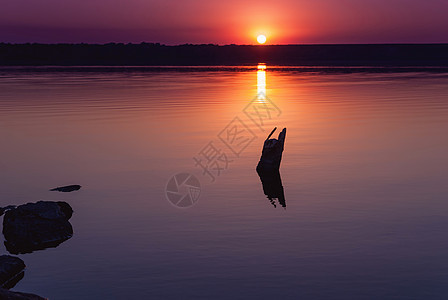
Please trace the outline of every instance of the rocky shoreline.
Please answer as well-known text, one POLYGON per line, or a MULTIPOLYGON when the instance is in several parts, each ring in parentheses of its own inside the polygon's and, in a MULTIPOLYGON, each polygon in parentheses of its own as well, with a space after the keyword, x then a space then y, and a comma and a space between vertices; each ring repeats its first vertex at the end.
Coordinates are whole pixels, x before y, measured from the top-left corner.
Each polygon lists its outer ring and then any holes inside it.
MULTIPOLYGON (((4 214, 3 223, 3 234, 5 238, 5 246, 7 251, 11 254, 21 254, 30 253, 52 247, 56 247, 73 236, 73 229, 69 221, 73 213, 73 209, 67 202, 59 201, 40 201, 33 203, 29 203, 17 206, 11 205, 0 208, 0 216, 4 214)), ((25 262, 20 258, 9 255, 0 255, 0 299, 26 300, 27 299, 47 299, 37 295, 20 292, 10 291, 24 276, 24 272, 26 267, 25 262)), ((80 186, 70 186, 66 187, 60 187, 51 190, 66 192, 79 190, 80 186)))

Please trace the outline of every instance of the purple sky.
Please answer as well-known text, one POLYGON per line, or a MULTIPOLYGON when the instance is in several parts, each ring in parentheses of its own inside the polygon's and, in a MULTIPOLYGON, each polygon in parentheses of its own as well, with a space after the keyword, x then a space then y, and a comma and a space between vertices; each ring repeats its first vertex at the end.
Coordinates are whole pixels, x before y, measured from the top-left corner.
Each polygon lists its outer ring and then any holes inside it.
POLYGON ((265 34, 270 44, 322 43, 448 43, 448 0, 306 0, 257 0, 114 0, 7 0, 2 2, 0 12, 0 42, 41 42, 48 43, 67 42, 76 43, 81 42, 96 43, 119 42, 158 42, 168 44, 196 43, 239 44, 254 44, 258 34, 265 34))

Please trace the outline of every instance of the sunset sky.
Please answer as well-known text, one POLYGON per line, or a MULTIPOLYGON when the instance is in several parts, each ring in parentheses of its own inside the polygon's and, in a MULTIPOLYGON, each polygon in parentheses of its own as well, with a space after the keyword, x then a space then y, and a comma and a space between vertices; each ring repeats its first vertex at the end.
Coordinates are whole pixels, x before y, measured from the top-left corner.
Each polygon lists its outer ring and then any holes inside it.
POLYGON ((0 12, 0 42, 11 42, 15 43, 32 42, 53 43, 62 42, 77 43, 81 42, 94 43, 121 42, 158 42, 171 45, 187 43, 244 44, 255 44, 257 34, 267 35, 267 44, 336 43, 437 43, 448 42, 448 0, 318 0, 314 1, 294 0, 228 0, 224 1, 208 0, 93 0, 86 1, 74 0, 9 0, 2 2, 0 12))

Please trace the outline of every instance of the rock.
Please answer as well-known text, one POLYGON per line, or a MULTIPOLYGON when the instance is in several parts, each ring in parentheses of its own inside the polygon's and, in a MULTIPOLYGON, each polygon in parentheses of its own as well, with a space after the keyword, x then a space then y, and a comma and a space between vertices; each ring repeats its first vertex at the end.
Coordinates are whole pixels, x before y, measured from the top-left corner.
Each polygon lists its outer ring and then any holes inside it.
MULTIPOLYGON (((0 287, 8 289, 14 287, 16 283, 22 279, 24 274, 25 264, 20 258, 7 255, 0 255, 0 287)), ((4 299, 1 296, 0 299, 4 299)))
POLYGON ((59 187, 51 189, 49 190, 51 191, 68 192, 76 191, 80 189, 82 187, 79 185, 71 185, 67 186, 59 187))
POLYGON ((16 292, 5 290, 7 289, 0 288, 0 299, 5 300, 44 300, 48 298, 43 298, 34 294, 24 293, 20 292, 16 292))
POLYGON ((10 205, 2 208, 0 206, 0 216, 1 216, 8 210, 10 210, 16 208, 16 206, 14 205, 10 205))
POLYGON ((21 205, 14 209, 8 210, 5 214, 3 222, 3 233, 5 237, 5 245, 7 250, 13 254, 26 253, 51 247, 55 247, 64 241, 72 237, 73 233, 72 227, 68 220, 71 218, 73 211, 69 204, 65 202, 39 201, 40 202, 21 205))

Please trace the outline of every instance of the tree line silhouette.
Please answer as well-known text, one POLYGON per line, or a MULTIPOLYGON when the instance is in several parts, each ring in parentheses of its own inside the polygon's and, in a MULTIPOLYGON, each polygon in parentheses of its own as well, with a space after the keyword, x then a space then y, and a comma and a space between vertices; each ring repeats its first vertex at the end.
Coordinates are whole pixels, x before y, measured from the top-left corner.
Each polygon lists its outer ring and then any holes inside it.
POLYGON ((225 45, 203 44, 198 45, 190 44, 171 46, 155 43, 126 44, 120 43, 96 44, 40 44, 34 43, 20 44, 0 43, 0 66, 41 66, 45 65, 70 66, 174 66, 252 65, 262 62, 270 65, 327 66, 448 66, 448 44, 369 44, 289 45, 225 45))

